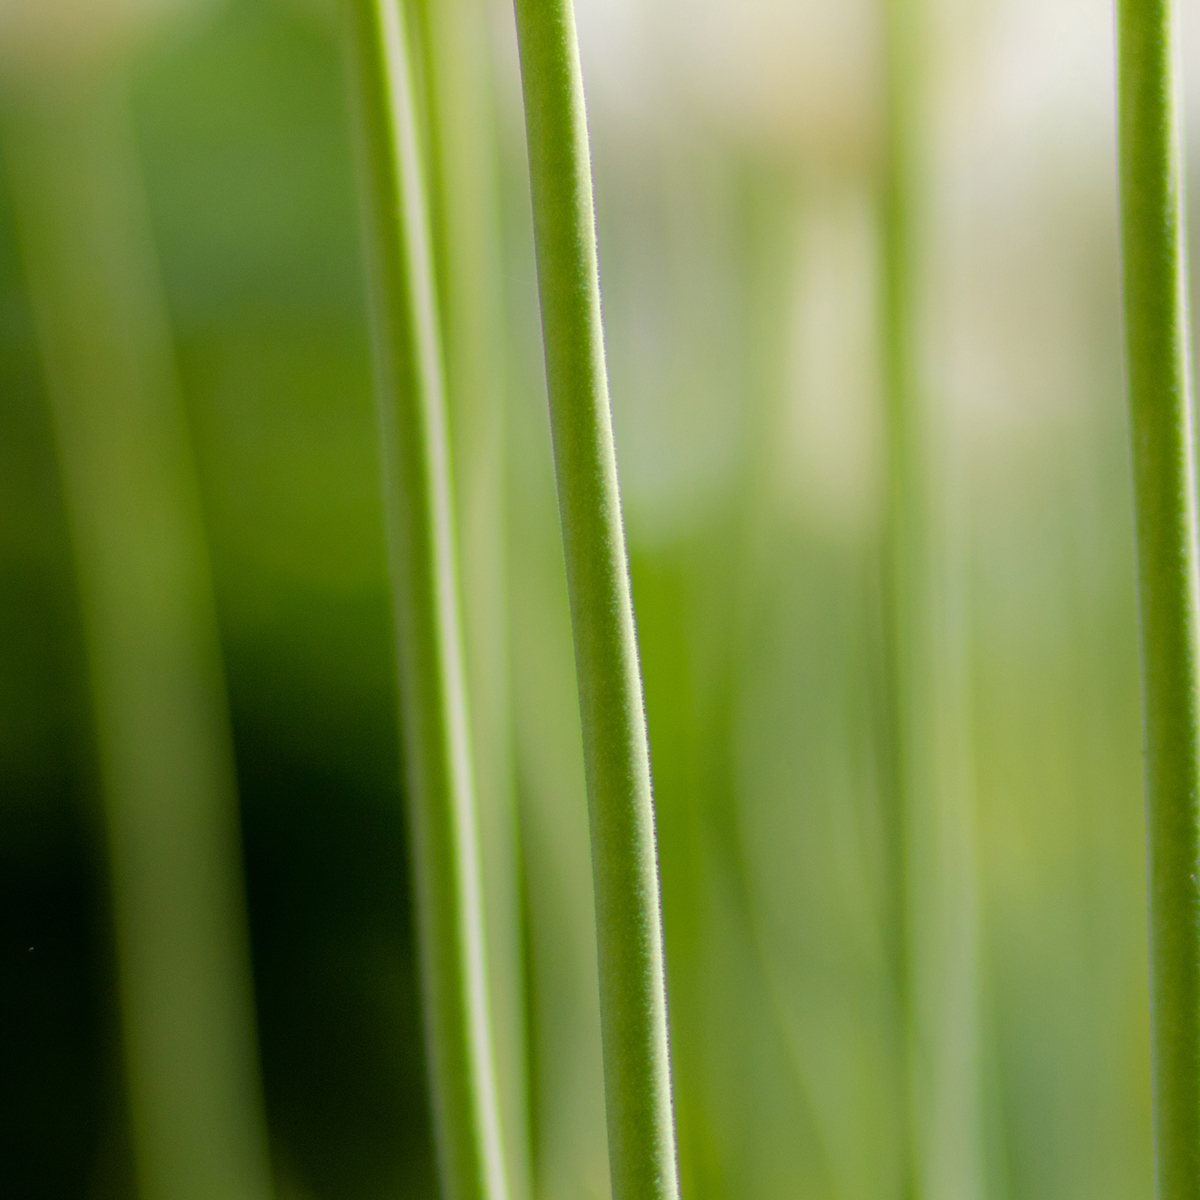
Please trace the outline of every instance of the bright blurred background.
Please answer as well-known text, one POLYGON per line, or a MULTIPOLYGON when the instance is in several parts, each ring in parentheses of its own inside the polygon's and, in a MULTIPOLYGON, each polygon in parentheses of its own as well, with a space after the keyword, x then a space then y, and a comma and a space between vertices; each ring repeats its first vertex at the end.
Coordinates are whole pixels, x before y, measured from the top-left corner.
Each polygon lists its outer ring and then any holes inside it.
MULTIPOLYGON (((653 759, 684 1197, 900 1199, 904 1085, 887 960, 880 736, 879 550, 884 456, 879 342, 882 4, 864 0, 576 0, 591 127, 610 376, 653 759)), ((1118 316, 1112 13, 1106 0, 928 0, 919 180, 920 399, 937 434, 946 519, 937 525, 961 670, 949 704, 960 732, 955 810, 966 814, 974 954, 964 1012, 976 1050, 976 1162, 960 1200, 1115 1200, 1152 1194, 1139 708, 1131 510, 1118 316)), ((202 492, 234 733, 263 1082, 278 1200, 366 1200, 435 1194, 407 870, 371 377, 345 89, 335 37, 319 5, 230 0, 157 32, 132 63, 135 142, 202 492)), ((108 874, 77 592, 9 173, 0 172, 0 1192, 14 1198, 134 1195, 108 874)), ((508 643, 521 862, 533 1193, 548 1200, 605 1197, 608 1192, 585 796, 542 370, 513 15, 499 0, 490 12, 503 290, 508 643)), ((62 71, 54 40, 99 35, 59 26, 20 62, 0 54, 0 104, 17 74, 62 71)), ((1200 7, 1188 0, 1184 49, 1200 136, 1200 7)))

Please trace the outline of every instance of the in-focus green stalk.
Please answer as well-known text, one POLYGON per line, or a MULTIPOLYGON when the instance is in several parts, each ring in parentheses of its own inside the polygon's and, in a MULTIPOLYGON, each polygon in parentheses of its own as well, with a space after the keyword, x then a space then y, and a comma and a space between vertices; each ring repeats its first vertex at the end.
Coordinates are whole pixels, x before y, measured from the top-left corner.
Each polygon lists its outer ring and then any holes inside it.
POLYGON ((492 1023, 500 1117, 511 1200, 526 1200, 530 1187, 525 964, 520 905, 520 867, 514 780, 507 591, 505 371, 498 173, 487 0, 422 0, 415 6, 420 17, 432 235, 441 321, 462 588, 466 667, 474 759, 492 1023))
POLYGON ((3 133, 30 296, 45 367, 82 610, 109 847, 124 1051, 136 1173, 141 1200, 269 1200, 272 1188, 257 1063, 251 977, 243 899, 235 777, 217 628, 197 484, 172 362, 170 342, 123 89, 111 79, 74 87, 59 79, 52 90, 10 104, 3 133))
POLYGON ((1164 1200, 1200 1197, 1200 707, 1197 675, 1200 634, 1194 434, 1190 384, 1177 9, 1171 0, 1117 0, 1120 209, 1126 364, 1133 462, 1143 695, 1150 928, 1151 1040, 1157 1195, 1164 1200))
POLYGON ((667 1036, 659 892, 647 738, 620 505, 603 343, 588 136, 572 0, 516 0, 545 361, 578 685, 591 832, 610 1169, 614 1200, 673 1200, 678 1192, 667 1036))
POLYGON ((398 0, 343 0, 359 164, 383 471, 384 503, 398 650, 401 706, 427 1045, 440 1177, 445 1200, 502 1200, 506 1192, 492 1053, 477 831, 459 614, 453 507, 436 299, 425 187, 417 133, 405 18, 398 0))

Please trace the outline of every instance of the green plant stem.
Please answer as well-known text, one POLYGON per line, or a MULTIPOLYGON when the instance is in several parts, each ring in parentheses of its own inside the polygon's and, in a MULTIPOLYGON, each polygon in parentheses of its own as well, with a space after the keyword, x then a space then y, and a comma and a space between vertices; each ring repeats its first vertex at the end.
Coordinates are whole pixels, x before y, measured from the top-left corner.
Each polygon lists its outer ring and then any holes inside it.
POLYGON ((910 763, 912 738, 910 681, 914 675, 914 603, 924 531, 919 483, 923 474, 923 447, 916 433, 914 402, 912 249, 910 175, 913 110, 911 13, 903 0, 883 0, 886 31, 886 113, 881 216, 882 299, 881 306, 881 338, 886 430, 886 480, 882 583, 885 668, 884 737, 887 761, 885 806, 889 877, 885 895, 885 929, 895 991, 902 1074, 900 1135, 903 1196, 914 1200, 921 1195, 917 1176, 914 1062, 908 838, 911 806, 910 763))
POLYGON ((425 188, 418 143, 405 17, 397 0, 343 0, 360 174, 383 471, 384 506, 394 607, 427 1046, 442 1191, 447 1200, 503 1200, 506 1190, 492 1054, 478 843, 459 614, 451 480, 436 299, 425 188))
POLYGON ((1171 0, 1117 0, 1120 209, 1126 363, 1133 463, 1143 691, 1150 928, 1151 1038, 1157 1194, 1164 1200, 1200 1197, 1200 711, 1196 670, 1200 639, 1195 468, 1188 335, 1177 13, 1171 0))
POLYGON ((434 255, 446 368, 446 386, 463 591, 466 662, 480 836, 490 995, 501 1123, 510 1200, 524 1200, 530 1189, 526 1006, 508 648, 505 395, 499 203, 487 5, 484 0, 419 0, 434 255))
POLYGON ((235 781, 216 622, 197 486, 171 360, 170 345, 123 90, 102 82, 74 93, 71 81, 56 80, 54 92, 8 106, 4 141, 31 301, 45 367, 81 603, 109 846, 125 1062, 137 1180, 142 1200, 267 1200, 272 1190, 257 1065, 250 966, 243 903, 235 781))
POLYGON ((578 685, 591 833, 610 1170, 614 1200, 673 1199, 678 1193, 666 1021, 660 910, 648 748, 620 505, 603 344, 588 137, 573 8, 570 0, 515 0, 522 77, 547 382, 578 685))
POLYGON ((938 65, 929 52, 928 9, 920 0, 885 0, 887 111, 882 209, 882 341, 887 438, 884 588, 888 844, 891 874, 885 922, 895 983, 902 1080, 901 1163, 907 1196, 930 1200, 986 1195, 988 1188, 983 1112, 979 902, 971 736, 966 578, 967 496, 951 407, 930 397, 921 360, 929 323, 925 181, 928 177, 927 79, 938 65))

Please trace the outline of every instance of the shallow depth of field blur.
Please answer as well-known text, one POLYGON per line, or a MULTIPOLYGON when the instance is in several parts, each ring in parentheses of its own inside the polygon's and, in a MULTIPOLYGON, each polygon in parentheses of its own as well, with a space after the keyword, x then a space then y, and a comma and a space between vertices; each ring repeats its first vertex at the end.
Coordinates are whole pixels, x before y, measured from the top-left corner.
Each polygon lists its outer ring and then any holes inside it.
MULTIPOLYGON (((895 1198, 903 1094, 881 914, 879 567, 883 451, 878 340, 881 9, 873 0, 576 0, 591 127, 609 367, 653 760, 682 1177, 686 1199, 895 1198)), ((922 399, 936 434, 944 497, 937 543, 958 654, 956 810, 970 815, 978 928, 970 1015, 977 1049, 981 1200, 1145 1198, 1151 1185, 1143 830, 1132 528, 1118 318, 1112 19, 1108 0, 929 0, 920 234, 922 399)), ((261 1056, 278 1200, 435 1196, 398 761, 392 645, 354 179, 340 55, 318 4, 227 0, 161 29, 132 63, 136 145, 203 494, 236 747, 261 1056)), ((42 375, 5 170, 0 175, 0 1193, 14 1198, 131 1197, 133 1190, 105 856, 78 607, 42 375)), ((533 1166, 538 1200, 605 1197, 607 1177, 585 797, 540 345, 512 10, 496 0, 492 33, 504 294, 509 642, 522 872, 533 1166)), ((1200 11, 1185 6, 1185 68, 1200 99, 1200 11)))

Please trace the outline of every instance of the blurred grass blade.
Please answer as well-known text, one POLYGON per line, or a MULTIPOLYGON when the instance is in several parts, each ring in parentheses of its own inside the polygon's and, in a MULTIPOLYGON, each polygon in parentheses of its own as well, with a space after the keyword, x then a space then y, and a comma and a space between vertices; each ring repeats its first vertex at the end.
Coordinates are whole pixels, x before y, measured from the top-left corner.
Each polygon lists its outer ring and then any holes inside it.
POLYGON ((442 1191, 447 1200, 502 1199, 506 1188, 492 1056, 479 858, 458 605, 451 481, 436 300, 423 170, 418 147, 407 29, 398 0, 343 0, 359 160, 383 468, 384 500, 394 605, 427 1040, 442 1191))
POLYGON ((1194 434, 1190 382, 1177 11, 1171 0, 1117 0, 1119 174, 1126 366, 1133 463, 1144 713, 1146 810, 1149 874, 1152 1077, 1157 1193, 1165 1200, 1200 1196, 1200 871, 1200 698, 1196 682, 1200 639, 1194 434))
POLYGON ((508 647, 503 318, 500 255, 500 203, 486 4, 481 0, 421 0, 416 9, 420 16, 433 243, 442 329, 462 587, 466 667, 474 759, 492 1023, 500 1115, 510 1198, 522 1200, 530 1193, 526 1010, 508 647))
POLYGON ((909 178, 913 113, 911 16, 903 0, 883 0, 886 31, 886 135, 881 220, 882 291, 881 330, 886 433, 886 492, 881 592, 882 601, 885 696, 882 736, 886 744, 885 815, 888 879, 882 919, 895 988, 902 1080, 899 1098, 903 1107, 901 1164, 904 1194, 916 1200, 922 1195, 918 1182, 913 1033, 913 983, 910 966, 911 944, 907 836, 912 799, 906 777, 906 717, 911 701, 909 689, 912 618, 905 611, 917 599, 912 595, 918 552, 914 542, 924 531, 919 520, 921 465, 913 404, 913 341, 909 178))
POLYGON ((109 840, 125 1055, 137 1173, 142 1200, 266 1200, 272 1190, 258 1074, 234 773, 213 600, 197 489, 123 93, 66 87, 66 95, 39 96, 9 107, 4 135, 27 278, 46 371, 82 605, 109 840))
POLYGON ((882 205, 882 341, 887 439, 883 581, 888 772, 886 801, 890 879, 885 927, 895 983, 903 1078, 901 1101, 907 1108, 904 1173, 909 1194, 922 1200, 951 1200, 985 1194, 980 1026, 978 878, 969 710, 965 487, 955 453, 954 413, 926 396, 922 359, 928 288, 924 273, 922 196, 927 186, 925 77, 931 69, 926 6, 906 0, 885 0, 887 115, 882 205))
POLYGON ((591 830, 611 1183, 615 1200, 676 1197, 678 1191, 667 1038, 660 911, 648 750, 619 496, 604 355, 588 141, 574 14, 570 0, 516 0, 545 359, 581 714, 591 830))

